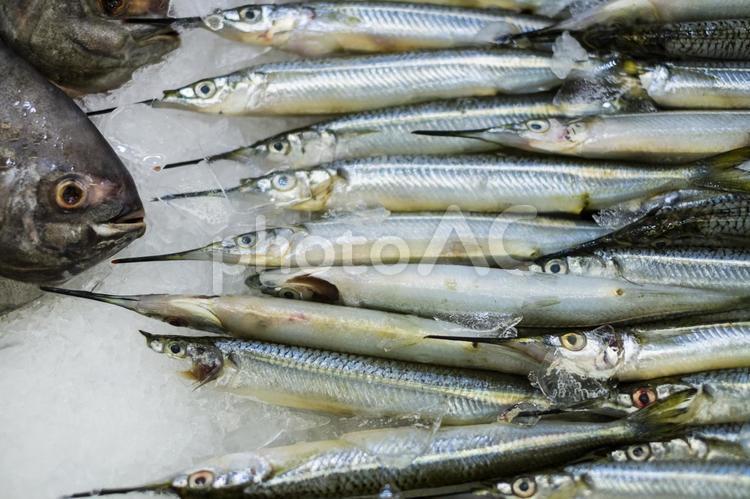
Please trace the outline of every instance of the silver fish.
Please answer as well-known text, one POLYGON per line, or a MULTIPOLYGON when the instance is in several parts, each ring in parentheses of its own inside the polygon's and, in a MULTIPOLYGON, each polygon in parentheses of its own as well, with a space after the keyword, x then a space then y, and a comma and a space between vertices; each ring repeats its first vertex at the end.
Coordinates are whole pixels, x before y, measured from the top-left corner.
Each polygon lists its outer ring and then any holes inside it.
POLYGON ((261 273, 260 284, 264 291, 272 294, 285 290, 297 290, 296 297, 319 300, 321 296, 334 296, 337 304, 411 313, 426 317, 440 317, 462 316, 491 311, 501 311, 514 317, 522 317, 521 327, 595 327, 605 324, 654 320, 661 318, 735 309, 747 302, 748 298, 728 293, 677 287, 635 284, 624 280, 572 275, 557 275, 515 270, 485 269, 454 265, 412 265, 399 268, 399 272, 386 275, 371 267, 304 269, 294 273, 271 271, 261 273))
POLYGON ((699 21, 721 19, 745 18, 750 17, 750 4, 743 0, 611 0, 604 2, 600 2, 592 7, 568 19, 562 21, 552 28, 557 31, 579 31, 598 24, 603 25, 620 23, 625 24, 637 25, 644 22, 663 23, 689 21, 699 21))
POLYGON ((668 108, 750 109, 750 64, 743 62, 669 62, 650 67, 641 74, 640 79, 649 96, 660 106, 668 108))
POLYGON ((750 293, 750 253, 741 249, 718 248, 630 249, 603 249, 594 251, 591 255, 577 255, 560 258, 555 258, 529 267, 532 271, 556 274, 569 274, 623 279, 636 284, 652 284, 689 287, 747 294, 750 293))
POLYGON ((555 253, 607 235, 612 231, 590 222, 538 217, 530 213, 519 212, 494 216, 454 214, 391 214, 384 217, 366 216, 337 217, 242 234, 200 248, 172 254, 118 259, 112 263, 125 263, 168 260, 220 260, 225 263, 272 268, 307 267, 325 265, 359 265, 411 263, 460 263, 487 266, 511 267, 547 254, 555 253))
POLYGON ((750 145, 750 138, 746 132, 750 124, 750 111, 669 111, 664 112, 588 117, 566 120, 554 118, 532 120, 483 130, 455 132, 418 131, 423 134, 472 138, 529 151, 567 155, 598 159, 623 159, 662 163, 683 163, 729 152, 750 145))
POLYGON ((626 448, 615 450, 608 454, 607 459, 618 462, 689 461, 727 461, 734 460, 747 461, 750 456, 750 426, 746 424, 726 424, 692 428, 683 436, 666 441, 657 441, 632 445, 626 448))
MULTIPOLYGON (((478 212, 497 213, 515 206, 532 206, 537 212, 575 214, 610 207, 629 200, 645 198, 680 188, 705 187, 750 192, 750 174, 743 168, 750 157, 750 148, 681 167, 660 167, 627 163, 610 163, 542 157, 484 155, 470 156, 384 156, 326 164, 313 169, 279 172, 258 178, 244 179, 238 187, 202 193, 240 199, 249 196, 276 207, 302 211, 350 210, 366 207, 377 207, 396 212, 445 211, 449 209, 478 212)), ((167 196, 161 199, 200 196, 201 192, 167 196)))
POLYGON ((715 59, 723 61, 732 60, 747 60, 750 56, 750 21, 741 18, 748 15, 735 18, 725 17, 720 20, 706 20, 669 24, 649 24, 625 28, 621 26, 592 29, 581 34, 579 38, 583 44, 596 50, 606 47, 633 55, 662 57, 715 59))
POLYGON ((478 492, 482 495, 501 498, 571 498, 612 499, 638 498, 671 499, 680 498, 701 499, 706 497, 726 499, 740 499, 750 496, 750 466, 745 462, 652 461, 648 462, 599 462, 568 466, 559 471, 521 476, 507 482, 499 482, 492 488, 478 492))
POLYGON ((601 399, 586 402, 587 408, 618 417, 632 413, 673 395, 688 390, 698 390, 691 409, 691 425, 708 425, 728 423, 745 423, 750 421, 750 368, 738 368, 704 372, 673 377, 660 378, 623 385, 616 389, 612 394, 601 399))
POLYGON ((523 378, 484 371, 462 370, 269 343, 218 337, 192 337, 153 335, 142 331, 151 350, 176 358, 189 361, 191 366, 188 372, 200 387, 209 383, 218 389, 264 402, 295 408, 347 415, 389 416, 410 415, 439 419, 443 424, 473 424, 494 422, 510 407, 521 402, 541 407, 549 406, 546 399, 523 378))
POLYGON ((384 2, 313 2, 299 3, 248 5, 216 12, 202 18, 201 26, 223 37, 249 44, 267 46, 307 56, 319 56, 343 52, 393 52, 424 49, 441 49, 486 46, 491 46, 495 38, 542 29, 552 24, 551 19, 495 10, 479 10, 424 4, 384 2))
POLYGON ((542 466, 560 464, 580 457, 589 451, 603 446, 641 441, 672 433, 689 412, 691 394, 681 394, 674 398, 651 407, 627 419, 606 423, 542 422, 532 427, 501 423, 443 428, 436 431, 417 428, 403 428, 346 433, 335 440, 301 443, 222 457, 164 481, 140 487, 101 490, 72 496, 82 497, 139 491, 170 491, 186 498, 214 495, 228 498, 283 497, 342 497, 378 495, 387 484, 399 491, 443 486, 490 478, 499 474, 519 473, 542 466))
POLYGON ((645 380, 712 370, 750 367, 750 322, 740 322, 685 326, 639 327, 614 329, 605 327, 590 331, 576 331, 548 335, 504 340, 503 344, 516 348, 546 365, 587 378, 612 379, 623 381, 645 380))
POLYGON ((568 69, 587 71, 594 70, 600 63, 593 61, 572 62, 562 57, 527 51, 496 49, 465 49, 303 60, 272 63, 255 66, 226 75, 205 79, 179 89, 166 91, 162 99, 154 102, 155 106, 234 115, 291 115, 342 113, 449 98, 475 96, 489 96, 504 93, 516 94, 540 92, 561 86, 568 69))
MULTIPOLYGON (((463 138, 434 137, 412 134, 412 130, 455 130, 480 129, 537 117, 562 116, 575 116, 607 112, 598 102, 585 102, 575 103, 555 98, 554 94, 543 93, 529 96, 504 96, 477 98, 467 98, 388 108, 346 115, 276 135, 230 152, 206 158, 209 163, 225 160, 234 161, 272 171, 309 168, 323 163, 388 154, 448 154, 477 153, 498 149, 496 144, 463 138)), ((202 160, 193 160, 164 166, 168 168, 198 163, 202 160)))
POLYGON ((443 336, 481 334, 498 337, 510 332, 517 319, 494 309, 470 316, 453 316, 456 322, 449 322, 370 310, 262 296, 244 295, 204 296, 178 295, 144 295, 118 296, 52 288, 42 288, 47 291, 99 301, 123 307, 143 315, 164 321, 176 326, 193 328, 243 339, 276 342, 290 345, 398 360, 463 368, 472 368, 526 375, 538 365, 526 355, 505 346, 486 344, 460 344, 429 338, 434 335, 443 336), (482 321, 476 326, 468 321, 478 318, 482 321))

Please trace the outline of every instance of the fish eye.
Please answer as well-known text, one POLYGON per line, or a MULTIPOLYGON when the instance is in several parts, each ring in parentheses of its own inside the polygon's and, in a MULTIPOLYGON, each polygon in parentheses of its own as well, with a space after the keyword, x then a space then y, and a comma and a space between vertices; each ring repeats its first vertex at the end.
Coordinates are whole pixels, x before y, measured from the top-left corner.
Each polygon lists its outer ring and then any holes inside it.
POLYGON ((200 489, 204 489, 210 487, 214 480, 215 476, 213 472, 207 470, 203 470, 191 474, 188 478, 188 486, 191 488, 200 489))
POLYGON ((123 0, 100 0, 99 2, 100 6, 104 12, 110 15, 117 15, 121 13, 122 8, 124 4, 123 0))
POLYGON ((514 494, 519 497, 524 498, 528 498, 532 496, 536 493, 536 483, 532 478, 528 477, 521 477, 516 479, 513 483, 511 487, 514 494))
POLYGON ((86 199, 86 188, 79 181, 68 179, 64 179, 57 184, 55 192, 55 201, 58 206, 65 210, 72 210, 80 208, 84 206, 86 199))
POLYGON ((648 445, 641 444, 639 445, 634 445, 629 447, 626 451, 628 458, 634 461, 643 461, 647 460, 650 456, 650 449, 648 445))
POLYGON ((657 397, 655 392, 652 388, 648 387, 640 387, 634 391, 631 395, 632 402, 635 407, 639 409, 645 408, 655 402, 657 397))
POLYGON ((544 120, 530 120, 527 124, 528 129, 534 132, 545 132, 549 130, 550 126, 549 122, 544 120))
POLYGON ((257 21, 261 17, 259 9, 251 8, 243 8, 239 13, 241 18, 246 21, 257 21))
POLYGON ((556 259, 550 261, 546 263, 544 269, 546 273, 557 274, 567 273, 568 268, 566 262, 562 260, 556 259))
POLYGON ((239 241, 239 246, 247 248, 254 246, 256 242, 257 238, 255 234, 253 233, 249 233, 251 234, 247 234, 240 236, 239 241))
POLYGON ((561 342, 562 346, 568 350, 575 351, 580 351, 586 346, 587 340, 585 335, 580 333, 566 333, 561 338, 561 342))
POLYGON ((275 152, 279 153, 283 153, 285 154, 288 150, 288 145, 286 142, 282 141, 275 141, 271 146, 271 147, 275 152))
POLYGON ((206 80, 196 84, 194 88, 195 93, 198 97, 206 99, 211 97, 215 94, 216 90, 216 86, 214 82, 210 80, 206 80))
POLYGON ((275 176, 272 181, 272 186, 276 189, 280 191, 287 191, 293 188, 296 184, 296 177, 286 174, 281 174, 275 176))
POLYGON ((290 299, 299 300, 303 298, 300 292, 292 288, 281 288, 279 292, 279 296, 283 298, 290 299))
POLYGON ((185 347, 179 342, 170 342, 167 347, 168 351, 173 355, 179 357, 184 357, 186 353, 185 347))

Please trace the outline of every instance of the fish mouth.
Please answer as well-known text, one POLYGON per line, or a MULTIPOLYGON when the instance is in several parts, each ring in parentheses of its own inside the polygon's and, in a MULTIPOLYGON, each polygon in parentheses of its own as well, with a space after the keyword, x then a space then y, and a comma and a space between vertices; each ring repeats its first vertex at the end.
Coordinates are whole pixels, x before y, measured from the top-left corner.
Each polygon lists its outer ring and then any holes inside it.
POLYGON ((145 215, 145 210, 141 207, 138 209, 119 216, 105 223, 91 224, 91 228, 99 238, 106 239, 110 239, 129 238, 136 239, 144 235, 146 230, 145 215))

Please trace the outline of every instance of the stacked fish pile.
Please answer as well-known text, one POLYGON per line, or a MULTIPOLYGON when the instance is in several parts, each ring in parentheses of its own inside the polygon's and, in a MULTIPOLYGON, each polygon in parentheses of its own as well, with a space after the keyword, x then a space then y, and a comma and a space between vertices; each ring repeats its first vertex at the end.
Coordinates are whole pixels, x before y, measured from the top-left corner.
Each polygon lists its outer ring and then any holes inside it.
POLYGON ((481 1, 443 3, 512 8, 518 12, 417 3, 319 2, 246 6, 174 23, 208 30, 240 42, 271 46, 306 58, 256 66, 168 91, 154 105, 230 115, 337 115, 212 158, 265 168, 266 174, 220 190, 173 194, 161 198, 186 203, 197 196, 220 196, 260 203, 264 209, 305 213, 308 221, 245 233, 184 252, 119 261, 218 260, 257 269, 251 294, 226 296, 142 295, 121 296, 48 288, 56 292, 111 303, 169 323, 213 333, 199 337, 144 334, 149 349, 186 362, 197 385, 298 409, 392 419, 413 415, 442 423, 441 429, 396 425, 221 457, 156 484, 75 494, 80 497, 142 491, 170 491, 182 497, 324 497, 469 495, 499 497, 750 497, 750 454, 745 423, 750 422, 750 258, 747 229, 750 194, 750 61, 750 3, 741 0, 481 1))

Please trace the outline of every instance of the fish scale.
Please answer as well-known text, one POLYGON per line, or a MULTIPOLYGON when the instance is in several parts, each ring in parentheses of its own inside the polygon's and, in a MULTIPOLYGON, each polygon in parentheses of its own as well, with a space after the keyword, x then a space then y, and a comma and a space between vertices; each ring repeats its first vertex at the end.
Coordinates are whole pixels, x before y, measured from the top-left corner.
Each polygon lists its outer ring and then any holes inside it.
POLYGON ((592 256, 568 257, 567 271, 581 275, 608 275, 625 279, 637 283, 671 285, 745 293, 750 291, 750 254, 740 249, 720 248, 716 249, 686 248, 653 250, 649 249, 625 249, 601 250, 595 251, 592 256))
POLYGON ((205 339, 214 345, 237 366, 237 370, 217 380, 218 386, 226 390, 252 396, 258 390, 283 393, 285 397, 296 397, 299 408, 332 406, 334 412, 380 414, 420 414, 424 416, 441 418, 445 424, 493 422, 501 413, 512 405, 523 401, 544 404, 544 399, 522 378, 487 372, 451 369, 277 344, 246 341, 205 339))
POLYGON ((571 484, 570 497, 579 497, 608 498, 606 497, 635 498, 647 497, 654 498, 699 498, 708 497, 726 499, 742 499, 750 496, 750 467, 747 463, 735 462, 725 463, 685 461, 672 462, 666 461, 641 463, 637 462, 581 464, 564 468, 563 473, 576 482, 575 486, 571 484))
POLYGON ((609 163, 556 158, 476 155, 472 156, 390 156, 341 161, 309 170, 297 170, 243 181, 240 186, 222 192, 214 191, 183 194, 176 194, 173 198, 220 194, 239 199, 248 196, 262 195, 279 208, 312 211, 368 206, 381 207, 394 212, 425 211, 442 211, 452 207, 474 212, 498 212, 514 206, 532 206, 540 213, 568 213, 573 214, 605 208, 630 200, 650 197, 674 189, 707 182, 723 184, 722 175, 745 180, 745 172, 739 168, 745 156, 723 166, 694 164, 684 167, 669 167, 643 166, 631 163, 609 163), (277 186, 281 178, 284 186, 277 186))
MULTIPOLYGON (((472 96, 488 96, 500 93, 535 93, 561 86, 562 80, 552 70, 556 63, 555 57, 547 54, 515 50, 495 49, 415 52, 397 54, 290 61, 254 66, 226 76, 205 80, 178 90, 166 91, 162 100, 154 103, 158 107, 174 107, 212 113, 237 114, 319 114, 349 112, 449 98, 472 96), (209 81, 218 89, 208 97, 197 97, 195 89, 209 81), (409 88, 409 93, 393 92, 393 88, 409 88), (260 84, 253 80, 260 77, 264 80, 260 84)), ((585 69, 596 63, 586 62, 574 64, 574 68, 585 69)))

